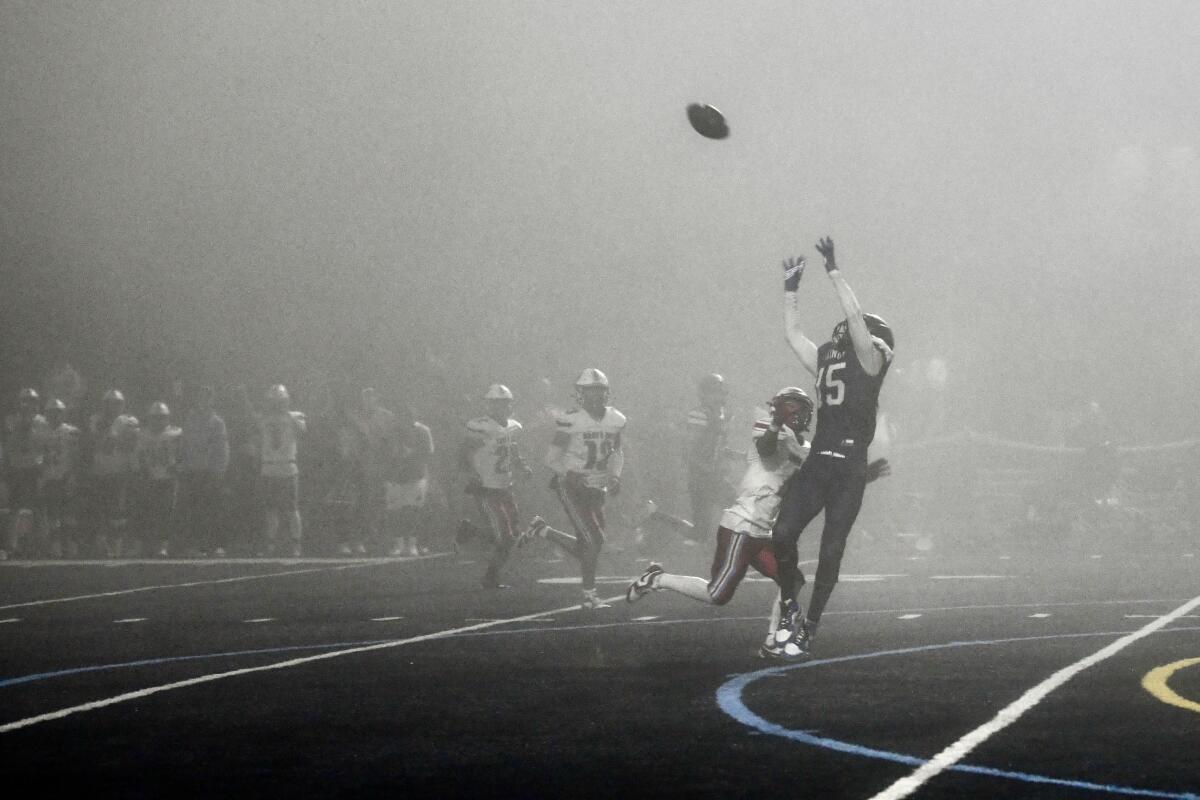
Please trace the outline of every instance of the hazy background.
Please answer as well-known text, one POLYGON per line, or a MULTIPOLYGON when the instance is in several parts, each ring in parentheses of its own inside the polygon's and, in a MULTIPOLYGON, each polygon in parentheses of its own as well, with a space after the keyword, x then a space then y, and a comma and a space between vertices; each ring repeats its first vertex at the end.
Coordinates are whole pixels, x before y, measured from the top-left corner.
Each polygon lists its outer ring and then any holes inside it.
MULTIPOLYGON (((921 360, 944 356, 957 424, 1035 439, 1055 436, 1053 416, 1086 397, 1102 398, 1125 441, 1168 441, 1194 432, 1200 372, 1200 158, 1200 4, 1189 2, 648 3, 644 2, 0 2, 0 314, 6 387, 56 352, 66 352, 97 384, 139 373, 179 373, 219 382, 313 382, 338 373, 404 388, 421 409, 429 373, 473 396, 495 379, 513 383, 527 399, 546 375, 562 401, 582 366, 607 370, 618 406, 646 415, 692 393, 698 372, 723 371, 745 403, 805 377, 781 338, 779 260, 830 234, 862 303, 896 328, 897 364, 883 401, 903 410, 921 401, 921 360), (712 102, 728 115, 733 135, 725 142, 705 141, 687 128, 682 108, 690 101, 712 102)), ((801 289, 814 336, 825 337, 837 318, 837 300, 815 261, 801 289)))

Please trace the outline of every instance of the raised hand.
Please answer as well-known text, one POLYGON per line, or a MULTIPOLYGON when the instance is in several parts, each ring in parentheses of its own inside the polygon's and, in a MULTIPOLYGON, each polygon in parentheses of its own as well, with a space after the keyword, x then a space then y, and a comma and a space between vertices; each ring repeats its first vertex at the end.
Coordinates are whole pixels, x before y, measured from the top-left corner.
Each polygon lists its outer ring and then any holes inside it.
POLYGON ((835 258, 834 244, 831 238, 825 236, 817 243, 816 247, 818 251, 825 259, 824 266, 827 272, 831 272, 838 269, 835 258))
POLYGON ((785 276, 784 287, 785 285, 785 292, 793 292, 797 291, 806 263, 805 257, 789 257, 782 262, 785 276))

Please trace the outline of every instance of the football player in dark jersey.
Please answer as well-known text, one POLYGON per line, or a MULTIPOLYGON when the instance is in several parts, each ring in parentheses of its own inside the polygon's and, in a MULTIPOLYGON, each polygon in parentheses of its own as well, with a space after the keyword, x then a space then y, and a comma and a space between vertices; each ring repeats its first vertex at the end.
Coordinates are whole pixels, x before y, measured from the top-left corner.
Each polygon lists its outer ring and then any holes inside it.
POLYGON ((809 459, 782 485, 780 511, 772 532, 781 596, 781 620, 776 636, 785 657, 806 658, 820 619, 836 583, 847 538, 860 509, 867 480, 867 450, 875 431, 878 395, 892 358, 894 338, 890 327, 878 316, 864 313, 836 263, 833 240, 824 237, 817 246, 846 318, 835 326, 831 340, 818 346, 801 332, 797 309, 797 292, 805 264, 803 257, 785 260, 785 325, 789 343, 805 368, 815 377, 818 400, 817 422, 809 459), (798 566, 797 541, 805 526, 823 510, 825 514, 818 565, 807 616, 801 622, 801 608, 794 598, 805 580, 798 566))

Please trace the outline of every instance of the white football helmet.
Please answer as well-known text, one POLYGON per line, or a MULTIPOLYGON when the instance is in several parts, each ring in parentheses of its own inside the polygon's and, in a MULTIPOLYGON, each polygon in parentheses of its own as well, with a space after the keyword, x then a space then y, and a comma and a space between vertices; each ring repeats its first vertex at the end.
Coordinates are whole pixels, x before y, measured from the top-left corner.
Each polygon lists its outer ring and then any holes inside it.
POLYGON ((290 396, 286 387, 282 384, 276 384, 271 386, 267 393, 267 399, 275 401, 283 401, 290 400, 290 396))
POLYGON ((125 403, 125 398, 122 392, 118 389, 113 389, 107 390, 102 399, 104 402, 125 403))
POLYGON ((505 400, 512 401, 514 396, 510 389, 504 385, 497 383, 491 385, 484 396, 484 400, 505 400))
POLYGON ((586 410, 598 416, 608 404, 610 385, 608 378, 603 372, 595 368, 586 368, 580 375, 575 384, 577 400, 586 410))
POLYGON ((61 412, 65 412, 67 408, 66 404, 61 399, 54 398, 47 402, 45 409, 48 412, 54 411, 61 412))
POLYGON ((159 401, 152 404, 149 409, 148 416, 153 417, 169 417, 170 413, 169 407, 163 402, 159 401))

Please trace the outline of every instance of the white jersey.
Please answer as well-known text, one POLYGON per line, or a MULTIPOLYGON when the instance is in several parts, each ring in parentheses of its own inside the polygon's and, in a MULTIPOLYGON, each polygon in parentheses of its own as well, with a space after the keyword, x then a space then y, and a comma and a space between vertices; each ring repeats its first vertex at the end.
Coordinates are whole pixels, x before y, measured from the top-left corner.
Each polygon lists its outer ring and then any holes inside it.
POLYGON ((258 419, 259 431, 258 455, 261 465, 261 474, 266 477, 287 477, 298 475, 299 471, 297 462, 299 434, 306 430, 306 421, 303 413, 296 411, 265 413, 258 419))
POLYGON ((43 481, 60 481, 74 475, 77 466, 80 431, 75 426, 61 422, 58 427, 50 430, 47 435, 42 470, 43 481))
POLYGON ((586 485, 598 488, 605 487, 609 474, 619 475, 621 436, 627 418, 615 408, 607 407, 602 418, 598 420, 582 409, 574 409, 558 416, 555 421, 556 439, 566 439, 556 464, 549 465, 558 473, 575 472, 583 475, 586 485))
POLYGON ((147 429, 140 429, 137 434, 137 443, 134 454, 137 470, 148 479, 154 481, 163 481, 175 478, 179 459, 181 428, 169 425, 162 431, 155 433, 147 429))
POLYGON ((518 421, 509 418, 504 425, 486 416, 470 420, 467 424, 468 439, 480 445, 470 455, 471 465, 483 487, 491 489, 509 489, 513 486, 512 463, 517 454, 517 437, 523 429, 518 421))
POLYGON ((90 433, 93 441, 92 470, 95 475, 112 475, 129 472, 133 465, 133 450, 136 443, 136 432, 139 426, 138 420, 131 415, 121 414, 106 425, 98 414, 92 417, 89 424, 90 433))
POLYGON ((784 482, 801 464, 810 451, 810 445, 786 426, 782 427, 778 435, 778 446, 774 455, 765 460, 760 457, 755 443, 768 429, 770 418, 755 421, 753 428, 753 442, 747 453, 747 467, 740 482, 738 496, 733 505, 724 511, 719 525, 732 531, 760 538, 768 538, 777 515, 781 499, 778 493, 784 482))

